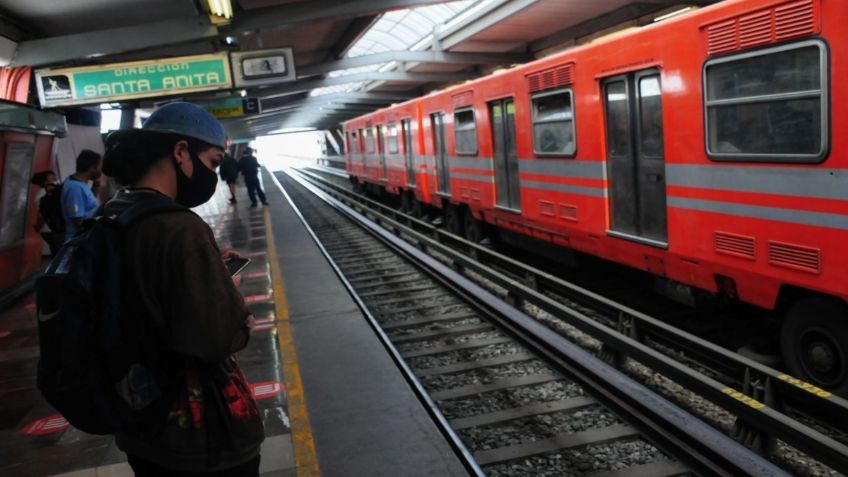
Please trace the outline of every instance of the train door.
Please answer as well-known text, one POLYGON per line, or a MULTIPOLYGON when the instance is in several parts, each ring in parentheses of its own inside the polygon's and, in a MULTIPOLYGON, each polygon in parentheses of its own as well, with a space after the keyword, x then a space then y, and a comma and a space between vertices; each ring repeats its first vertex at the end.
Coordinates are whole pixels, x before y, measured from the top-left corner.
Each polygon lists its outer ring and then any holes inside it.
POLYGON ((410 186, 415 186, 416 182, 415 168, 414 166, 412 148, 413 150, 411 127, 411 122, 408 118, 401 121, 402 136, 404 143, 404 158, 407 175, 407 184, 410 186))
POLYGON ((374 139, 372 129, 369 127, 361 130, 360 136, 363 140, 364 149, 363 154, 363 161, 366 177, 373 178, 372 174, 377 175, 370 169, 373 162, 372 156, 375 152, 374 139))
POLYGON ((517 211, 521 211, 519 173, 515 134, 514 101, 510 98, 489 103, 492 132, 494 157, 493 161, 495 178, 496 204, 500 207, 511 209, 517 211))
POLYGON ((382 172, 382 179, 386 180, 387 178, 386 146, 384 138, 383 127, 379 125, 376 126, 377 144, 378 149, 379 147, 378 155, 382 172))
POLYGON ((607 171, 610 195, 611 232, 638 238, 664 246, 667 241, 666 195, 661 92, 659 71, 653 69, 609 78, 603 82, 604 99, 606 112, 607 150, 607 171))
POLYGON ((450 188, 448 163, 446 155, 446 151, 444 127, 444 113, 432 113, 431 117, 433 128, 433 136, 436 165, 438 177, 437 192, 450 194, 450 188))

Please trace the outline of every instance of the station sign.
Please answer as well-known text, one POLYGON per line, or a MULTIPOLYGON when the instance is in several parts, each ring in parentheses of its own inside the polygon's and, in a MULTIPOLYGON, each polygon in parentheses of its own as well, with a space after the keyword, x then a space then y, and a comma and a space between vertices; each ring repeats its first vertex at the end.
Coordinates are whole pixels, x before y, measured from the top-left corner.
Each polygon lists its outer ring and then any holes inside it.
POLYGON ((296 81, 296 75, 292 48, 277 48, 273 49, 234 52, 230 54, 232 63, 235 86, 239 88, 296 81))
POLYGON ((36 70, 36 83, 42 107, 49 107, 110 102, 149 97, 154 97, 233 88, 228 53, 211 54, 81 67, 36 70))
POLYGON ((195 104, 205 109, 217 118, 228 118, 239 117, 251 114, 258 114, 260 111, 260 104, 258 98, 254 97, 232 97, 213 100, 203 100, 191 101, 195 104))

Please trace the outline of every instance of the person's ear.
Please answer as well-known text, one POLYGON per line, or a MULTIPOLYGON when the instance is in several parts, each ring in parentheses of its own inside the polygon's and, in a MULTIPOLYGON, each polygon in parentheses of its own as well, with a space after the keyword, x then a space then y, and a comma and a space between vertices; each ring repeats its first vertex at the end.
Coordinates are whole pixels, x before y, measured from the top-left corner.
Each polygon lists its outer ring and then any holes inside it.
POLYGON ((188 148, 188 142, 184 140, 181 140, 173 145, 172 155, 178 165, 181 165, 182 161, 189 160, 190 158, 190 154, 188 148))

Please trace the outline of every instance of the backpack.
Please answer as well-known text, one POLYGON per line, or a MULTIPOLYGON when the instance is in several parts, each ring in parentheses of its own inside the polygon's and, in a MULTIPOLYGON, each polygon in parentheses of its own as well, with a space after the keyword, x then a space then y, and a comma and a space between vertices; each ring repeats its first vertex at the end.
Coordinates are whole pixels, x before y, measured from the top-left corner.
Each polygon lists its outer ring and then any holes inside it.
POLYGON ((122 273, 124 238, 133 222, 155 214, 190 210, 163 196, 152 196, 134 203, 117 215, 101 216, 85 221, 80 231, 67 241, 36 283, 36 297, 40 351, 37 384, 45 399, 75 427, 91 434, 113 434, 136 427, 154 413, 165 415, 169 406, 167 378, 156 366, 156 356, 161 354, 159 341, 150 337, 150 325, 131 318, 131 294, 126 292, 132 287, 130 274, 122 273))

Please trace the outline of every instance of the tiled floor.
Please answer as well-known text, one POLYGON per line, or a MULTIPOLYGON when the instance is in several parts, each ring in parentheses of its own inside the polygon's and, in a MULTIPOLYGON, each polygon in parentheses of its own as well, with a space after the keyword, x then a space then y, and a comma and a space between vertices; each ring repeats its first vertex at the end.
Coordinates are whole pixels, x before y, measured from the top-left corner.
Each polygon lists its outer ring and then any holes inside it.
MULTIPOLYGON (((58 475, 65 476, 128 476, 133 474, 125 462, 125 455, 114 446, 113 437, 88 435, 71 427, 43 400, 35 386, 38 347, 33 296, 29 296, 13 308, 0 312, 0 475, 20 477, 58 475)), ((212 226, 221 247, 229 247, 252 259, 244 273, 240 289, 257 319, 257 325, 249 346, 238 355, 248 380, 252 383, 264 420, 267 437, 262 449, 262 463, 260 471, 263 476, 294 476, 294 463, 279 343, 276 337, 276 320, 269 266, 266 258, 265 223, 262 207, 251 209, 245 193, 241 190, 237 207, 227 204, 229 193, 222 184, 215 197, 196 211, 212 226)))

